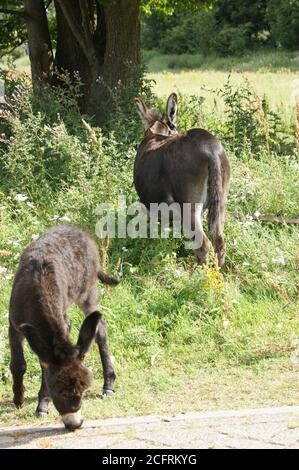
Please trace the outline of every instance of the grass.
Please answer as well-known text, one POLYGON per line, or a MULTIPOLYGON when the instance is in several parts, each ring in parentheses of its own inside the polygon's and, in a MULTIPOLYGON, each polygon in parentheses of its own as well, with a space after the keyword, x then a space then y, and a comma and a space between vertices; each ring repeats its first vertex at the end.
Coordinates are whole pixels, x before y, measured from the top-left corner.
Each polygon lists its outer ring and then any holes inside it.
MULTIPOLYGON (((101 306, 108 325, 117 376, 117 393, 110 400, 102 400, 98 397, 102 384, 100 361, 95 346, 85 360, 94 372, 95 380, 84 401, 83 412, 86 418, 182 412, 218 409, 298 404, 298 349, 299 327, 298 296, 299 240, 297 226, 282 224, 270 224, 251 220, 249 215, 256 211, 293 217, 298 216, 299 198, 299 166, 293 150, 289 155, 268 154, 263 149, 255 155, 245 148, 241 155, 230 154, 233 175, 225 231, 227 246, 227 260, 221 274, 215 268, 212 252, 207 268, 196 268, 193 255, 184 249, 181 240, 110 240, 108 265, 123 281, 114 289, 101 289, 101 306)), ((27 397, 23 407, 16 411, 11 402, 11 383, 7 334, 7 312, 12 279, 21 252, 34 236, 39 234, 48 226, 59 222, 56 217, 65 215, 73 222, 94 228, 96 220, 93 209, 113 188, 116 194, 121 191, 136 200, 131 186, 135 146, 130 143, 124 150, 110 135, 108 143, 95 149, 89 146, 76 123, 76 137, 62 125, 45 124, 41 115, 30 115, 27 121, 15 120, 14 136, 1 160, 6 175, 0 181, 0 424, 5 425, 37 422, 34 417, 40 372, 37 359, 26 346, 28 369, 25 378, 27 397), (89 168, 94 157, 104 165, 106 157, 111 172, 108 180, 104 167, 89 168), (16 201, 15 194, 21 192, 27 195, 27 201, 16 201)), ((234 63, 233 82, 241 81, 241 62, 250 59, 209 59, 197 70, 161 72, 156 63, 163 58, 147 56, 151 76, 157 80, 156 90, 161 97, 177 88, 182 94, 204 93, 199 86, 222 87, 227 78, 230 61, 234 63)), ((284 120, 293 120, 294 105, 289 100, 292 82, 298 69, 291 60, 294 54, 258 55, 246 72, 259 90, 268 94, 271 105, 276 106, 284 120)), ((72 323, 72 340, 76 341, 83 315, 74 307, 70 312, 72 323)), ((209 119, 213 109, 211 96, 207 93, 206 113, 209 119)), ((181 120, 188 123, 188 112, 182 104, 181 120)), ((52 406, 46 421, 56 419, 57 414, 52 406)), ((228 128, 223 123, 223 138, 228 128)), ((26 65, 23 57, 18 66, 26 65)))
MULTIPOLYGON (((117 391, 112 398, 102 400, 99 396, 103 382, 100 378, 95 379, 83 402, 82 414, 87 419, 157 414, 161 415, 193 411, 208 411, 226 409, 234 409, 291 405, 298 405, 298 389, 294 375, 298 374, 298 368, 291 363, 288 357, 277 360, 263 360, 258 367, 243 367, 211 366, 207 368, 202 367, 197 358, 190 356, 190 362, 185 368, 181 365, 173 367, 174 359, 146 369, 135 368, 131 365, 127 368, 118 368, 118 384, 117 391), (139 383, 142 376, 142 384, 139 383)), ((2 426, 27 424, 37 425, 57 420, 57 413, 52 405, 49 406, 49 415, 41 420, 37 420, 34 416, 36 405, 36 398, 39 387, 39 380, 35 378, 25 380, 27 391, 24 406, 20 409, 16 410, 11 401, 11 393, 8 386, 1 387, 0 398, 1 402, 0 413, 0 421, 2 426)))
POLYGON ((216 71, 253 72, 276 72, 280 73, 281 71, 296 72, 299 70, 299 55, 298 51, 288 52, 290 51, 264 50, 251 52, 239 57, 219 57, 211 55, 206 57, 200 54, 192 54, 171 55, 161 54, 156 51, 144 51, 143 57, 150 71, 155 73, 164 71, 168 69, 180 70, 197 69, 204 71, 216 71))
MULTIPOLYGON (((179 56, 169 55, 162 55, 153 51, 146 51, 144 56, 149 72, 148 76, 155 81, 154 92, 160 96, 167 96, 174 91, 184 94, 193 95, 202 95, 206 101, 206 112, 212 109, 214 102, 209 90, 219 88, 227 81, 229 75, 233 84, 240 84, 246 76, 261 97, 266 94, 272 106, 282 114, 287 121, 294 119, 294 91, 299 92, 299 52, 293 52, 265 51, 248 54, 242 57, 204 57, 200 55, 192 55, 184 54, 179 56)), ((218 108, 216 112, 221 116, 223 109, 223 102, 218 99, 218 108)))

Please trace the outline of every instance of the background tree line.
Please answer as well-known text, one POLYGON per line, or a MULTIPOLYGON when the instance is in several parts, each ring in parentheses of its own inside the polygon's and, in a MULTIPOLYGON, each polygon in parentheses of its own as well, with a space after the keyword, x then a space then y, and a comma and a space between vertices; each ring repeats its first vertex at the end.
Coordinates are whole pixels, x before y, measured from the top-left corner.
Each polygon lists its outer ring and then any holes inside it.
POLYGON ((227 55, 241 55, 247 50, 265 45, 294 49, 299 48, 299 0, 133 0, 1 0, 0 11, 0 56, 11 53, 24 42, 28 43, 33 88, 36 97, 49 86, 64 88, 66 78, 76 84, 80 83, 79 104, 81 111, 93 117, 95 122, 101 125, 106 124, 116 109, 121 107, 122 96, 126 96, 125 103, 127 108, 128 98, 127 88, 131 86, 130 96, 142 92, 143 77, 141 48, 172 54, 193 53, 227 55))
POLYGON ((200 53, 206 55, 213 53, 225 56, 230 55, 241 55, 245 52, 263 46, 296 50, 299 46, 299 0, 217 0, 208 5, 204 5, 196 11, 184 10, 186 11, 175 10, 170 14, 165 14, 165 11, 154 11, 150 16, 143 16, 142 44, 145 49, 155 49, 162 53, 174 54, 191 53, 200 53))

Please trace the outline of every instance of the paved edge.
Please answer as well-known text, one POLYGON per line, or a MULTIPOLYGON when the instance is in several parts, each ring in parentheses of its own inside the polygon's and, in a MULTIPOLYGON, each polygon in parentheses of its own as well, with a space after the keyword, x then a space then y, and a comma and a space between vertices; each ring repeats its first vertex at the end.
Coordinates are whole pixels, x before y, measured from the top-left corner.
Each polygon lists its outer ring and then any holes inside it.
MULTIPOLYGON (((98 427, 102 425, 111 426, 115 426, 131 424, 151 423, 160 422, 164 420, 171 421, 176 421, 192 419, 195 420, 201 420, 215 418, 228 418, 264 415, 277 415, 299 413, 299 406, 283 406, 283 407, 231 410, 204 412, 193 412, 181 413, 170 415, 153 415, 134 417, 109 418, 93 420, 86 420, 84 423, 83 428, 87 428, 98 427)), ((37 433, 45 431, 50 428, 61 428, 61 423, 56 422, 42 425, 42 423, 35 425, 6 426, 1 425, 0 434, 6 434, 10 432, 18 431, 22 428, 22 431, 29 431, 37 433)))

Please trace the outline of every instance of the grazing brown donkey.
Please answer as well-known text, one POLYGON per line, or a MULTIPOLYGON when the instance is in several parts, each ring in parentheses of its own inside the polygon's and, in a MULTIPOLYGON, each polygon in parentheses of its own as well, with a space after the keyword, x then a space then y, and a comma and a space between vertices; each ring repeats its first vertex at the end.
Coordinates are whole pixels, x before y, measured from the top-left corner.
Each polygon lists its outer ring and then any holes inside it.
POLYGON ((23 254, 15 277, 10 301, 9 324, 9 335, 11 354, 10 366, 13 377, 14 402, 17 407, 21 406, 24 400, 23 376, 26 370, 26 364, 23 352, 23 341, 25 337, 40 360, 42 375, 41 387, 38 396, 37 417, 48 412, 48 401, 52 400, 66 427, 73 430, 81 426, 83 421, 80 415, 82 394, 91 384, 92 374, 82 362, 94 338, 98 346, 103 366, 104 380, 103 394, 108 395, 113 393, 113 386, 116 376, 110 359, 108 336, 104 320, 99 311, 97 279, 107 284, 117 284, 116 280, 110 277, 102 271, 96 243, 87 232, 78 227, 60 225, 48 230, 28 247, 23 254), (67 310, 73 302, 82 309, 86 316, 80 330, 78 340, 75 346, 69 340, 70 323, 66 315, 67 310))
POLYGON ((212 134, 202 129, 193 129, 183 132, 177 133, 178 107, 177 95, 173 93, 167 99, 165 120, 157 111, 148 109, 143 100, 136 98, 135 103, 146 130, 144 138, 138 149, 134 169, 134 183, 141 202, 149 209, 151 203, 178 203, 181 218, 184 204, 189 203, 191 207, 189 218, 184 216, 183 221, 187 233, 193 234, 195 239, 200 240, 199 246, 194 246, 199 264, 206 262, 209 248, 209 242, 203 230, 202 219, 204 210, 208 208, 208 224, 214 248, 218 256, 218 265, 223 266, 225 257, 225 247, 223 234, 225 213, 230 176, 230 166, 229 161, 221 144, 212 134))

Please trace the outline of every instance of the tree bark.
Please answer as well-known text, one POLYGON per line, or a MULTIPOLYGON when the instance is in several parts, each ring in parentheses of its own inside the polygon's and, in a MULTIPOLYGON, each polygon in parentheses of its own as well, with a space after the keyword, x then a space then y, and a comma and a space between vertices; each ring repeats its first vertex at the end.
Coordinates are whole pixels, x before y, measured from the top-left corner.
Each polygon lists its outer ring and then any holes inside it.
POLYGON ((111 88, 121 82, 125 86, 130 79, 130 75, 129 71, 130 67, 140 63, 140 21, 139 14, 140 0, 120 0, 117 2, 108 2, 104 8, 105 12, 106 34, 106 47, 104 65, 104 79, 111 88))
MULTIPOLYGON (((131 79, 130 68, 140 63, 140 25, 139 14, 140 0, 110 0, 102 5, 96 0, 55 0, 57 27, 57 44, 55 60, 56 69, 60 72, 68 70, 72 74, 78 72, 83 84, 83 97, 80 103, 82 111, 94 116, 97 122, 101 124, 106 120, 115 96, 115 87, 125 87, 131 79)), ((51 81, 53 69, 53 55, 44 0, 24 0, 25 8, 24 12, 28 31, 28 39, 33 87, 36 92, 42 84, 47 84, 51 81)))
POLYGON ((32 81, 34 90, 37 91, 41 85, 49 82, 51 77, 53 62, 53 56, 46 12, 45 6, 43 0, 25 0, 25 17, 27 26, 28 34, 29 58, 30 56, 32 81))
MULTIPOLYGON (((58 73, 63 73, 67 71, 70 73, 71 77, 74 77, 76 73, 78 73, 83 86, 82 93, 83 91, 83 97, 79 101, 80 106, 84 111, 84 104, 88 95, 91 79, 90 71, 88 62, 83 50, 73 33, 65 17, 57 0, 54 3, 56 12, 57 32, 57 44, 55 58, 55 66, 58 73)), ((71 2, 72 10, 76 18, 81 18, 81 15, 78 0, 64 0, 66 4, 71 2)))

